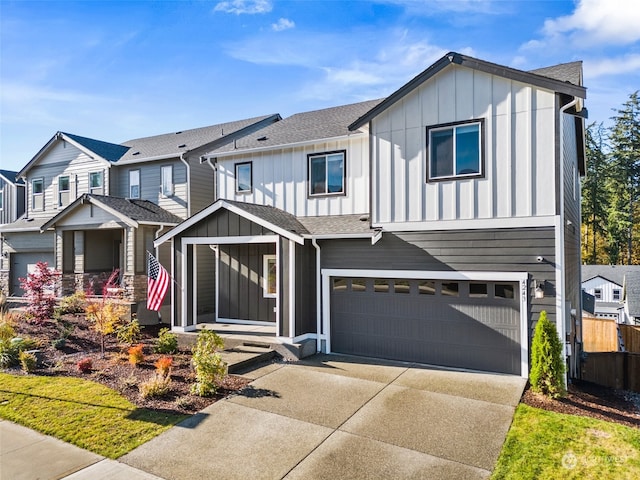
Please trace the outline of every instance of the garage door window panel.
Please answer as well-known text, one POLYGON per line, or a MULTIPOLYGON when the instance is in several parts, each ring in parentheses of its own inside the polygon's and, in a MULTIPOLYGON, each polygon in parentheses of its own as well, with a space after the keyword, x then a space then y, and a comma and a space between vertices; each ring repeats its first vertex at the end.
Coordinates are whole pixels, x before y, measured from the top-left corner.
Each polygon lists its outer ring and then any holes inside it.
POLYGON ((496 283, 495 286, 495 298, 511 299, 515 299, 515 292, 514 286, 510 284, 506 284, 496 283))
POLYGON ((458 297, 459 295, 459 284, 456 282, 444 282, 442 283, 441 294, 444 296, 454 297, 458 297))
POLYGON ((379 293, 388 293, 389 291, 389 280, 385 279, 375 279, 374 282, 374 292, 379 293))
POLYGON ((394 283, 394 293, 399 294, 410 294, 411 292, 411 282, 407 280, 395 280, 394 283))
POLYGON ((469 296, 472 298, 488 298, 488 287, 487 283, 481 283, 471 282, 469 285, 469 296))
POLYGON ((355 278, 351 280, 351 290, 355 292, 366 292, 367 290, 367 280, 363 278, 355 278))
POLYGON ((423 280, 419 282, 418 287, 419 294, 424 295, 435 295, 436 290, 436 286, 435 281, 427 280, 423 280))

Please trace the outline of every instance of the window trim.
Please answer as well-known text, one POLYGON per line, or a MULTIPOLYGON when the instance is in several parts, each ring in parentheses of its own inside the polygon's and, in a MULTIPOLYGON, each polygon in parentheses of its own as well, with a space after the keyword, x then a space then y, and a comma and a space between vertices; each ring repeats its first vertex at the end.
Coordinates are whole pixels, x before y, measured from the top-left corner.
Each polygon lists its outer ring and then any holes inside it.
MULTIPOLYGON (((307 154, 307 194, 308 198, 328 197, 341 196, 346 196, 347 192, 346 183, 347 185, 347 153, 345 149, 331 151, 314 153, 307 154), (312 172, 311 165, 312 158, 325 157, 325 173, 327 166, 326 158, 330 155, 334 155, 337 154, 342 154, 343 169, 342 188, 341 192, 312 193, 311 189, 312 184, 311 177, 312 172)), ((325 178, 325 183, 328 179, 328 174, 325 178)), ((328 183, 327 186, 326 184, 328 191, 328 183)))
POLYGON ((278 292, 278 288, 277 281, 278 277, 277 273, 278 267, 277 258, 275 254, 264 254, 263 257, 263 298, 277 298, 278 292), (275 265, 276 271, 276 280, 275 291, 271 292, 269 288, 269 262, 273 261, 275 265))
POLYGON ((0 211, 2 211, 4 207, 4 188, 0 188, 0 211))
POLYGON ((252 161, 248 161, 244 162, 234 163, 235 185, 235 194, 249 194, 253 193, 253 174, 252 161), (249 172, 250 176, 249 185, 249 190, 240 190, 238 170, 240 167, 249 165, 249 172))
POLYGON ((175 188, 173 170, 173 165, 168 164, 160 166, 160 192, 163 197, 167 198, 171 197, 175 195, 175 188), (170 185, 170 192, 165 191, 164 173, 168 168, 171 172, 170 185))
POLYGON ((88 181, 89 179, 88 190, 89 188, 89 193, 94 194, 93 190, 96 189, 101 189, 102 191, 103 192, 99 195, 105 195, 104 176, 104 172, 102 171, 93 171, 88 173, 89 176, 88 181), (98 187, 93 187, 91 182, 93 174, 94 175, 98 175, 101 180, 101 185, 98 187))
POLYGON ((134 199, 140 199, 141 197, 141 173, 140 169, 131 169, 128 171, 129 189, 129 198, 134 199), (134 186, 134 184, 132 184, 132 179, 131 175, 135 172, 137 172, 138 178, 137 180, 138 194, 137 196, 133 196, 132 191, 132 186, 134 186))
POLYGON ((31 202, 32 210, 37 211, 44 211, 45 209, 44 195, 45 191, 44 184, 44 177, 39 177, 31 180, 31 202), (36 208, 35 204, 35 200, 37 196, 42 196, 42 208, 36 208), (39 193, 35 193, 35 189, 34 186, 36 182, 41 182, 42 186, 42 191, 39 193))
POLYGON ((622 298, 622 290, 620 289, 612 289, 612 299, 615 301, 620 301, 622 298))
POLYGON ((426 182, 429 183, 445 181, 460 180, 478 178, 485 178, 485 119, 483 118, 432 125, 426 127, 426 154, 427 166, 426 170, 427 174, 426 182), (472 125, 474 124, 479 125, 479 173, 463 174, 455 174, 455 167, 456 159, 453 155, 453 175, 433 177, 431 175, 432 166, 431 149, 431 132, 441 130, 452 129, 453 133, 454 143, 456 138, 455 133, 457 127, 472 125))
POLYGON ((600 288, 594 288, 594 296, 596 300, 602 300, 602 289, 600 288))
POLYGON ((57 179, 57 207, 65 207, 71 203, 71 175, 59 175, 57 179), (61 190, 61 182, 65 177, 67 180, 68 186, 68 190, 61 190), (69 194, 69 198, 66 204, 63 205, 61 195, 65 192, 69 194))

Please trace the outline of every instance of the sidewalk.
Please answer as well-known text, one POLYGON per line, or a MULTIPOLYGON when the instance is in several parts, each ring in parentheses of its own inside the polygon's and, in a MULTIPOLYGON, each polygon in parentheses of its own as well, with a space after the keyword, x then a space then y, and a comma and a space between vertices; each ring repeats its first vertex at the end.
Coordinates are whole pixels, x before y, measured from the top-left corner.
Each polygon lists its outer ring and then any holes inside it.
POLYGON ((62 479, 85 480, 163 480, 158 477, 141 471, 127 465, 103 457, 57 439, 39 433, 8 421, 0 419, 0 479, 23 480, 47 480, 62 479))

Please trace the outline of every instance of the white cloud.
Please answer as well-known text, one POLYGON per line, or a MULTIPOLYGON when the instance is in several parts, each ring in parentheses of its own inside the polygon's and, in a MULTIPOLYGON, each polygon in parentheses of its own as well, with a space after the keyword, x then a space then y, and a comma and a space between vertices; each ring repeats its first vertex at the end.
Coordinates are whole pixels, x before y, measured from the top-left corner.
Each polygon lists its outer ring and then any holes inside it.
POLYGON ((295 23, 291 20, 284 18, 280 18, 277 23, 272 24, 272 29, 275 31, 281 31, 294 28, 295 27, 295 23))
POLYGON ((640 71, 640 54, 629 54, 621 57, 603 59, 594 61, 586 60, 584 68, 586 77, 593 78, 631 73, 636 73, 640 71))
POLYGON ((232 13, 237 15, 244 14, 261 14, 270 12, 272 9, 272 5, 270 0, 231 0, 229 1, 224 1, 220 2, 214 7, 214 11, 217 11, 227 13, 232 13))
POLYGON ((499 14, 509 10, 512 6, 509 2, 490 0, 431 0, 427 1, 423 0, 376 0, 377 3, 396 5, 401 6, 410 14, 428 16, 445 12, 459 12, 467 14, 471 13, 492 14, 499 14))
POLYGON ((562 35, 569 35, 574 44, 592 45, 602 43, 613 45, 623 45, 632 43, 640 40, 640 3, 635 0, 579 0, 576 9, 572 14, 545 21, 543 32, 547 37, 552 38, 562 35))

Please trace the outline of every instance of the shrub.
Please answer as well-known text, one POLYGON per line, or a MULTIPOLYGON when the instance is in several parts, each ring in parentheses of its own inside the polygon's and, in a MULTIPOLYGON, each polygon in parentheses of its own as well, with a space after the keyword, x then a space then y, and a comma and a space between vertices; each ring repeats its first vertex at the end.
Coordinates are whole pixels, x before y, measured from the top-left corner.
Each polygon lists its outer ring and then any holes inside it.
POLYGON ((120 384, 122 388, 127 389, 136 387, 137 388, 138 381, 136 376, 133 373, 128 376, 120 379, 120 384))
POLYGON ((16 316, 10 313, 4 312, 0 314, 0 368, 7 368, 18 364, 20 360, 19 356, 22 351, 34 349, 39 347, 39 343, 36 339, 16 337, 15 325, 16 323, 16 316))
POLYGON ((140 384, 140 393, 145 398, 153 398, 165 396, 170 392, 170 387, 171 381, 170 377, 156 374, 149 379, 140 384))
POLYGON ((63 297, 60 301, 59 306, 59 310, 61 314, 73 314, 84 313, 86 309, 87 305, 87 301, 85 292, 78 291, 70 295, 63 297))
POLYGON ((63 350, 66 345, 66 338, 60 338, 54 339, 51 343, 52 347, 57 350, 63 350))
POLYGON ((122 318, 127 312, 126 307, 115 300, 110 292, 117 283, 118 274, 118 270, 113 271, 103 288, 103 295, 99 301, 89 302, 86 309, 87 318, 93 322, 93 329, 100 335, 101 343, 101 356, 104 358, 106 336, 114 332, 120 324, 122 318))
POLYGON ((156 371, 158 375, 165 376, 169 376, 171 372, 171 369, 173 361, 172 357, 162 356, 155 363, 156 371))
POLYGON ((178 349, 178 339, 177 335, 173 333, 167 328, 160 329, 154 350, 156 353, 167 354, 173 354, 177 353, 178 349))
POLYGON ((139 344, 129 348, 128 351, 129 361, 132 365, 137 366, 144 361, 143 345, 139 344))
POLYGON ((544 394, 553 398, 562 396, 566 393, 564 383, 565 366, 562 356, 562 345, 556 329, 556 326, 548 320, 546 311, 542 311, 536 326, 532 343, 530 382, 533 391, 544 394))
POLYGON ((78 370, 82 373, 87 373, 91 372, 92 368, 92 359, 88 357, 87 357, 78 361, 76 365, 77 365, 78 370))
POLYGON ((56 301, 54 292, 57 273, 49 269, 47 262, 38 262, 35 267, 35 271, 28 274, 26 278, 19 278, 21 287, 24 291, 28 301, 28 305, 26 311, 30 318, 37 322, 42 322, 52 317, 56 301))
POLYGON ((192 364, 195 370, 196 382, 191 388, 191 393, 201 396, 212 396, 216 391, 217 387, 216 382, 220 381, 226 373, 226 367, 221 357, 217 351, 223 348, 224 344, 223 339, 212 330, 201 330, 198 335, 197 342, 193 349, 192 364))
POLYGON ((184 410, 189 410, 193 405, 193 399, 189 396, 187 394, 176 399, 175 402, 176 407, 177 407, 184 410))
POLYGON ((31 373, 35 371, 37 364, 37 359, 35 354, 30 352, 24 351, 19 352, 19 359, 22 369, 26 373, 31 373))
POLYGON ((120 343, 132 345, 139 341, 141 337, 141 331, 139 323, 136 318, 132 320, 124 323, 116 329, 116 334, 117 338, 120 343))

